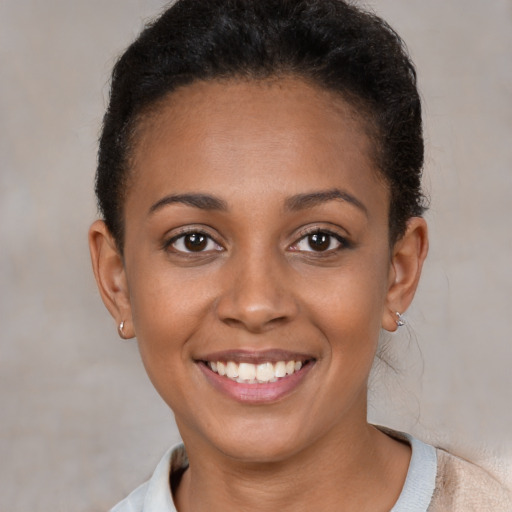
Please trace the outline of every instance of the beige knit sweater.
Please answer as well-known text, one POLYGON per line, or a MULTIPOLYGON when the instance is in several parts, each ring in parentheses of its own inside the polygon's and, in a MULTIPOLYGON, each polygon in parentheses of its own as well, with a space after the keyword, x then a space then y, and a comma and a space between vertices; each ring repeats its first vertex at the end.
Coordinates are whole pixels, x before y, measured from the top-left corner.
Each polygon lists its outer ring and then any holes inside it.
POLYGON ((435 491, 428 512, 512 512, 512 493, 508 490, 483 469, 471 463, 437 448, 438 466, 435 491))

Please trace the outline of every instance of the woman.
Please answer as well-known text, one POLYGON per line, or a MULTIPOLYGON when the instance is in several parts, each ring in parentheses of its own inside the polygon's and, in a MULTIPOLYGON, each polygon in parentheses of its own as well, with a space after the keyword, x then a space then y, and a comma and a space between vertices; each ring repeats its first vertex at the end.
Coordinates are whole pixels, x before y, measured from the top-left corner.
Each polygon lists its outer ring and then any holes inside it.
POLYGON ((367 383, 381 330, 394 331, 405 323, 402 315, 413 299, 429 244, 420 182, 423 159, 421 111, 414 70, 399 37, 380 19, 338 0, 180 0, 141 34, 116 64, 100 145, 96 192, 103 218, 92 225, 89 237, 94 270, 101 295, 123 338, 137 337, 143 361, 152 383, 174 413, 184 444, 166 453, 151 479, 112 510, 119 511, 313 510, 340 511, 511 510, 506 491, 483 470, 403 434, 372 426, 367 421, 367 383))

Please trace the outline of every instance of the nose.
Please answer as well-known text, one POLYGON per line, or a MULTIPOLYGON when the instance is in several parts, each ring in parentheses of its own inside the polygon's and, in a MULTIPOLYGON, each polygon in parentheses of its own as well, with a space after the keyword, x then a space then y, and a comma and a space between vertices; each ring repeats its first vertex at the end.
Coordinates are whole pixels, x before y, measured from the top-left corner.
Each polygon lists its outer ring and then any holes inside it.
POLYGON ((223 291, 217 302, 217 315, 221 321, 233 327, 242 328, 253 333, 263 332, 290 321, 295 317, 298 311, 297 302, 292 291, 291 278, 287 269, 273 258, 263 255, 247 258, 241 258, 238 262, 233 264, 224 277, 226 285, 222 287, 223 291))

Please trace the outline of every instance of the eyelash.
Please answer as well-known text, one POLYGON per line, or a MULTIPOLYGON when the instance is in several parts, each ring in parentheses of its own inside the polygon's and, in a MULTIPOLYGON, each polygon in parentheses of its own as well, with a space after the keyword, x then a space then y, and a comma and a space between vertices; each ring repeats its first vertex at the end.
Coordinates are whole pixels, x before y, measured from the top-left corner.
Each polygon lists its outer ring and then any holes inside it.
POLYGON ((344 237, 339 234, 327 229, 315 228, 310 230, 303 232, 300 237, 291 247, 298 252, 312 253, 317 257, 323 257, 331 255, 341 250, 351 248, 350 242, 344 237), (308 238, 315 235, 326 235, 329 239, 329 247, 332 243, 332 239, 336 240, 340 244, 336 247, 322 251, 316 251, 310 246, 311 250, 298 250, 293 248, 298 246, 301 242, 309 240, 308 238))
MULTIPOLYGON (((347 239, 335 232, 325 229, 316 228, 301 233, 300 238, 289 247, 292 252, 311 253, 317 257, 321 257, 331 255, 341 250, 352 247, 350 243, 347 239), (316 251, 309 245, 311 250, 297 249, 300 243, 315 235, 324 235, 329 237, 328 249, 316 251), (340 244, 334 248, 329 248, 334 238, 340 244)), ((163 249, 167 251, 171 250, 177 254, 183 255, 206 254, 213 252, 220 252, 224 249, 210 234, 203 230, 199 229, 188 229, 177 234, 164 242, 163 249), (192 235, 197 235, 206 238, 206 247, 212 243, 217 247, 205 250, 201 249, 197 251, 179 249, 173 246, 181 240, 185 243, 185 238, 192 235)))
POLYGON ((219 252, 224 249, 220 244, 216 242, 210 234, 200 229, 189 229, 181 232, 175 235, 169 239, 165 241, 163 245, 163 249, 167 251, 172 250, 177 254, 186 255, 202 254, 206 253, 210 253, 213 249, 205 250, 196 251, 188 250, 182 250, 172 246, 182 239, 185 244, 185 237, 193 235, 197 235, 205 237, 207 245, 213 242, 217 247, 213 251, 219 252))

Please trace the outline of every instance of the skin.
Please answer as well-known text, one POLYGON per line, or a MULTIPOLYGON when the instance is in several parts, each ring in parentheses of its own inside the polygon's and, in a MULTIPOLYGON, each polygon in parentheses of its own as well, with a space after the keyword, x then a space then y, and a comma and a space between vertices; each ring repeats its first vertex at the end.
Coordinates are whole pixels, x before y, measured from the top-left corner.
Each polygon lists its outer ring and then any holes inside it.
POLYGON ((137 336, 143 362, 154 386, 173 411, 191 462, 174 496, 179 512, 260 510, 389 511, 404 485, 411 449, 370 426, 366 420, 367 383, 381 329, 396 331, 396 311, 406 311, 414 295, 428 246, 425 220, 412 217, 403 238, 390 248, 388 228, 389 192, 372 159, 372 143, 358 114, 339 97, 291 77, 271 81, 242 81, 195 83, 177 91, 159 105, 139 126, 125 208, 125 242, 123 258, 102 221, 94 222, 89 235, 93 266, 102 298, 117 323, 124 321, 124 336, 137 336), (299 384, 279 400, 255 404, 237 401, 214 388, 201 370, 198 361, 217 351, 244 350, 252 354, 275 349, 307 354, 314 362, 299 384), (206 209, 176 201, 154 206, 170 194, 208 194, 222 201, 224 209, 206 209), (185 252, 183 229, 204 231, 209 241, 203 252, 185 252), (342 197, 300 203, 296 196, 342 190, 342 197), (313 250, 308 233, 329 233, 327 250, 313 250))

